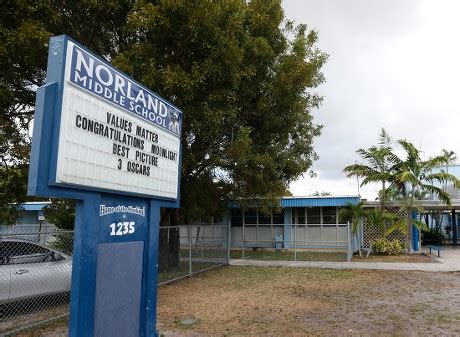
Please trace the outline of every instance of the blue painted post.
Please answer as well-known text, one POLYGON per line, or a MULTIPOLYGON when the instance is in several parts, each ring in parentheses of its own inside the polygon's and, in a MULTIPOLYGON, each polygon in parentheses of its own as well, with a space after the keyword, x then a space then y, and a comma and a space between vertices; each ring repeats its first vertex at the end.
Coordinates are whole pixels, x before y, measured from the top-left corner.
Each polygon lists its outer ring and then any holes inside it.
POLYGON ((456 212, 454 208, 452 211, 452 236, 453 234, 452 242, 453 246, 457 246, 458 244, 458 232, 457 221, 456 212))
MULTIPOLYGON (((412 247, 413 251, 419 251, 419 232, 418 228, 414 225, 412 225, 412 247)), ((412 219, 416 219, 417 217, 417 213, 414 211, 412 214, 412 219)))
POLYGON ((77 201, 76 206, 76 212, 74 236, 74 245, 72 269, 71 296, 70 311, 71 313, 69 325, 69 336, 92 335, 94 324, 94 304, 96 276, 96 255, 98 236, 99 222, 99 218, 92 208, 99 205, 100 198, 95 197, 93 198, 88 198, 84 201, 77 201))
POLYGON ((156 318, 157 296, 158 271, 159 267, 158 262, 159 235, 160 215, 161 210, 158 202, 150 199, 150 217, 149 240, 149 245, 150 257, 147 264, 147 279, 146 283, 147 291, 147 302, 145 308, 145 327, 146 336, 157 336, 158 334, 156 330, 156 318))

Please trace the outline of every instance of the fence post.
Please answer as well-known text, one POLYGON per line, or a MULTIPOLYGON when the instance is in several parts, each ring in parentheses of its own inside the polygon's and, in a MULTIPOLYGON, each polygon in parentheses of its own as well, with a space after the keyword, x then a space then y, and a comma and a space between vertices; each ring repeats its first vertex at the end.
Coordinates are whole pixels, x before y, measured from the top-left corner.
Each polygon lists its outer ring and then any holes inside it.
POLYGON ((202 222, 200 225, 201 241, 201 259, 205 258, 204 257, 204 229, 206 229, 202 226, 202 222))
POLYGON ((294 260, 297 261, 297 248, 296 241, 297 243, 296 236, 296 224, 292 224, 294 225, 294 260))
POLYGON ((242 232, 243 230, 242 236, 243 240, 242 241, 242 259, 246 258, 245 257, 245 221, 244 217, 245 215, 243 211, 243 215, 242 232))
POLYGON ((189 241, 189 275, 192 275, 192 226, 190 226, 188 227, 189 241))
POLYGON ((231 257, 231 217, 229 217, 229 219, 227 227, 227 263, 228 265, 231 257))
POLYGON ((352 258, 352 246, 351 241, 350 228, 350 224, 348 220, 347 225, 347 258, 347 262, 350 262, 352 258))

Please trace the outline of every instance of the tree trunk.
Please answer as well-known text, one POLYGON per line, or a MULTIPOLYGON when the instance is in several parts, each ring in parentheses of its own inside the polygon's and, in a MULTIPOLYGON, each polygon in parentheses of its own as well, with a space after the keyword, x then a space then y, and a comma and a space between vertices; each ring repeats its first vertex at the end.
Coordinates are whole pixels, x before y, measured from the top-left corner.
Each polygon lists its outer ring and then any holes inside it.
POLYGON ((381 207, 382 211, 385 210, 385 206, 386 190, 385 181, 382 181, 382 190, 381 203, 381 207))
POLYGON ((408 214, 406 215, 407 229, 407 234, 405 238, 406 244, 407 253, 412 254, 412 244, 411 240, 412 236, 412 211, 410 210, 407 211, 408 214))

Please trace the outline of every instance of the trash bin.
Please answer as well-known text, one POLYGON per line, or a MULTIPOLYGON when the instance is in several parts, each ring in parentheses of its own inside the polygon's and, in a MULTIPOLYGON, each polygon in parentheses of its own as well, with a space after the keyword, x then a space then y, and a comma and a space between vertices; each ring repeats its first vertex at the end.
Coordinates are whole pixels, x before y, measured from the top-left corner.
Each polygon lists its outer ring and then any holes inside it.
POLYGON ((279 234, 280 235, 275 235, 275 250, 277 251, 281 251, 283 248, 283 235, 279 234))

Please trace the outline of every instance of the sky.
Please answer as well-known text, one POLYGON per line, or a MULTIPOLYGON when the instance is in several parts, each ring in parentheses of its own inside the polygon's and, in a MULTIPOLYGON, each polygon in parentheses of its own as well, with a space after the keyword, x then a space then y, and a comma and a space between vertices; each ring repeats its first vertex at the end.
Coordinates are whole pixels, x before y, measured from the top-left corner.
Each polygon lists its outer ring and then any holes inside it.
MULTIPOLYGON (((375 145, 381 128, 385 128, 393 139, 406 139, 421 149, 426 158, 440 154, 442 149, 453 150, 460 159, 460 106, 458 102, 460 95, 460 19, 460 0, 283 0, 286 19, 305 24, 319 33, 318 47, 329 55, 328 63, 322 68, 327 82, 312 90, 325 97, 322 106, 312 112, 316 123, 324 125, 322 135, 315 140, 315 148, 320 158, 311 168, 317 173, 317 178, 304 177, 292 183, 289 188, 294 195, 310 195, 316 191, 329 192, 335 195, 358 195, 357 178, 346 178, 342 171, 345 166, 362 161, 356 153, 357 149, 375 145)), ((359 194, 370 201, 376 198, 380 185, 370 185, 359 188, 359 194)), ((395 146, 395 152, 402 156, 402 151, 395 146)))

